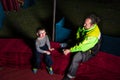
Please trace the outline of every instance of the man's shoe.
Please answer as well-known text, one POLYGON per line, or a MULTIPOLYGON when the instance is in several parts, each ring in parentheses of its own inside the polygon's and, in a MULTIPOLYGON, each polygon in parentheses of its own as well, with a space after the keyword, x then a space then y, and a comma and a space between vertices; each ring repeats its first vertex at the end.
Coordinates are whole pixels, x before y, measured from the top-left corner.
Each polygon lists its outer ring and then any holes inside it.
POLYGON ((38 70, 37 68, 33 68, 33 73, 36 74, 38 70))
POLYGON ((72 79, 67 76, 64 76, 62 80, 70 80, 72 79))
POLYGON ((53 72, 52 67, 46 67, 50 75, 53 75, 53 72))

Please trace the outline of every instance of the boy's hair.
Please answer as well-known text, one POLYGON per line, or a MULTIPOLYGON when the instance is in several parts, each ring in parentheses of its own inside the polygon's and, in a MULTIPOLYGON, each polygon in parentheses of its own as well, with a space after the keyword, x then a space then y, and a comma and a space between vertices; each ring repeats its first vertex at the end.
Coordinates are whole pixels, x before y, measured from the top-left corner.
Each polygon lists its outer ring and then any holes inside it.
POLYGON ((36 33, 40 30, 45 30, 45 28, 39 27, 36 29, 36 33))

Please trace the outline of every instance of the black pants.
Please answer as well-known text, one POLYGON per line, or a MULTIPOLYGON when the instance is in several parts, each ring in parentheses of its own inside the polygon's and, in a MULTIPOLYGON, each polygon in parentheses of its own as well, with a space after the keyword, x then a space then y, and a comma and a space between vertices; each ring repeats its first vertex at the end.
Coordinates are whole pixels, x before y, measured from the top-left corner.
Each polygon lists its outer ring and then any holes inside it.
POLYGON ((68 70, 68 75, 72 76, 70 77, 75 77, 76 76, 76 72, 80 63, 83 62, 84 62, 93 57, 88 50, 86 53, 79 52, 75 54, 73 58, 70 66, 68 70))
MULTIPOLYGON (((39 68, 41 63, 41 58, 42 54, 45 59, 45 62, 47 67, 51 67, 53 63, 51 56, 52 55, 43 54, 45 53, 39 53, 36 49, 35 54, 35 63, 34 68, 39 68)), ((44 49, 42 50, 48 50, 48 47, 46 45, 40 48, 44 49)))

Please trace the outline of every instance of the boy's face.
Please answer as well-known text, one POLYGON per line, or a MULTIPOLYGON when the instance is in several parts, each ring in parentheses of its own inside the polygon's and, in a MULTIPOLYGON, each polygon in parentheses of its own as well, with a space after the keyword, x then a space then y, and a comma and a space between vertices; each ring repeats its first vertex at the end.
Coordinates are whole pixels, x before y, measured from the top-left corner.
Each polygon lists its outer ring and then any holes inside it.
POLYGON ((37 34, 39 36, 37 37, 44 38, 46 34, 45 30, 39 30, 37 34))

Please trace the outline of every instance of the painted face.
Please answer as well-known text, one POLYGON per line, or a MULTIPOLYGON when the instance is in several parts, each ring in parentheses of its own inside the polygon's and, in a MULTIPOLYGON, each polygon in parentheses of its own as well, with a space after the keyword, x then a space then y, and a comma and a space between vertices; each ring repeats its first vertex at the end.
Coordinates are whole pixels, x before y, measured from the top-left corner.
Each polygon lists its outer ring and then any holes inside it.
POLYGON ((40 38, 44 38, 46 34, 45 30, 39 30, 38 35, 40 38))
POLYGON ((90 18, 87 18, 84 23, 84 28, 87 29, 91 28, 92 27, 91 20, 90 18))

